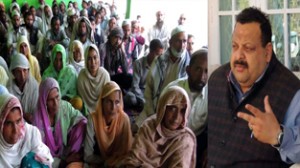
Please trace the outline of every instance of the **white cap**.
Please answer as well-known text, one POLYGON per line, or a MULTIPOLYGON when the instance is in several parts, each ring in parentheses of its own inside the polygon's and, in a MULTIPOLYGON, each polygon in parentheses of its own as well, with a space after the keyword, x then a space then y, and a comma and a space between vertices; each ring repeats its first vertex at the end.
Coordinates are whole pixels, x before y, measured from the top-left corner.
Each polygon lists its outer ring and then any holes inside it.
POLYGON ((185 30, 183 26, 177 26, 177 27, 173 29, 171 33, 171 37, 172 37, 177 34, 183 32, 185 32, 185 30))
POLYGON ((127 19, 126 19, 122 22, 122 26, 129 25, 132 23, 127 19))
POLYGON ((76 12, 74 8, 69 8, 67 11, 67 15, 70 16, 72 16, 76 14, 76 12))
POLYGON ((20 17, 20 15, 18 11, 17 10, 13 10, 11 16, 11 17, 18 16, 20 17))

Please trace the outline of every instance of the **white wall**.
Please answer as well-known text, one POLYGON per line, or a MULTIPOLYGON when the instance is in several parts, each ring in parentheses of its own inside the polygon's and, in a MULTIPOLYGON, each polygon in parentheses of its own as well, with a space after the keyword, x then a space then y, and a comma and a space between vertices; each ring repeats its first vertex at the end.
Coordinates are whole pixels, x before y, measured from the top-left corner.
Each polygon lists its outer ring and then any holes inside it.
MULTIPOLYGON (((131 9, 131 19, 135 19, 138 14, 142 16, 142 20, 145 26, 150 27, 156 22, 156 18, 155 13, 159 10, 165 11, 165 21, 170 29, 173 29, 177 25, 177 21, 181 13, 185 13, 187 19, 186 24, 187 29, 196 37, 195 49, 201 48, 204 45, 208 45, 208 0, 132 0, 131 9)), ((118 2, 120 3, 123 1, 121 0, 118 2)))

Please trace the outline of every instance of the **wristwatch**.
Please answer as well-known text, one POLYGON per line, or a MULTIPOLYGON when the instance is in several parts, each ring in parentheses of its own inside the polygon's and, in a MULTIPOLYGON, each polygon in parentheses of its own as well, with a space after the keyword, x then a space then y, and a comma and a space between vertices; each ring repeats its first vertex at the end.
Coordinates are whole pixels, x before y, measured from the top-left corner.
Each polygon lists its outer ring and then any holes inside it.
POLYGON ((283 129, 284 129, 282 125, 280 125, 281 132, 279 133, 277 137, 277 141, 278 143, 274 145, 273 146, 273 147, 278 148, 281 146, 283 140, 284 132, 283 134, 283 129))

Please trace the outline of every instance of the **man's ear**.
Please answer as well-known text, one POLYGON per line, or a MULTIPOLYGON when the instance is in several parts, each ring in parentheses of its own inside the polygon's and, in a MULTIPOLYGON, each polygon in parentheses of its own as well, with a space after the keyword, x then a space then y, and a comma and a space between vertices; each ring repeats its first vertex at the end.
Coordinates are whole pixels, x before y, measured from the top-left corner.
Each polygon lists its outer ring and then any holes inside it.
POLYGON ((270 62, 273 52, 273 46, 271 42, 267 43, 267 44, 265 48, 266 50, 266 58, 267 62, 270 62))

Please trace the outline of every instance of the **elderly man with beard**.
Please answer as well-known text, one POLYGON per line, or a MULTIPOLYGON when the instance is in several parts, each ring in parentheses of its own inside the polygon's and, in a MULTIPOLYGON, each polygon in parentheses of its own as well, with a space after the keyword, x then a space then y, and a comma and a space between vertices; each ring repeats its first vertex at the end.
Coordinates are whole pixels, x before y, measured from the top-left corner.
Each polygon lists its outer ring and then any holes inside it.
POLYGON ((189 65, 190 58, 186 50, 187 40, 187 35, 183 27, 179 26, 172 30, 171 37, 169 41, 170 46, 166 52, 155 60, 152 64, 147 76, 144 97, 145 95, 145 105, 143 110, 137 118, 136 123, 139 127, 145 119, 151 115, 155 113, 155 109, 157 104, 157 101, 162 90, 171 82, 177 79, 187 76, 186 70, 186 66, 189 65))
POLYGON ((208 51, 205 47, 196 51, 191 57, 190 64, 186 67, 186 71, 188 75, 188 77, 181 78, 171 83, 166 87, 174 86, 174 85, 182 87, 188 94, 191 104, 191 111, 189 116, 187 126, 193 131, 196 136, 197 142, 197 167, 201 167, 203 164, 204 160, 200 160, 203 158, 206 158, 206 153, 204 153, 207 147, 207 114, 208 96, 207 92, 208 88, 206 82, 207 84, 208 72, 207 64, 208 62, 207 57, 208 51))

